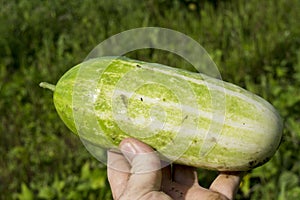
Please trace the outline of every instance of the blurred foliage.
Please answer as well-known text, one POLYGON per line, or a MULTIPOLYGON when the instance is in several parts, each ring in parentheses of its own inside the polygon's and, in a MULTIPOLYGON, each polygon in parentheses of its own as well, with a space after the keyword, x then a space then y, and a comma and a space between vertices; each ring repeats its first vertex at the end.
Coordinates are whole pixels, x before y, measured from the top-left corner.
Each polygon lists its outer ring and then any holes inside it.
MULTIPOLYGON (((188 35, 200 43, 209 53, 219 68, 224 80, 237 84, 265 98, 278 109, 285 121, 284 137, 278 152, 268 163, 249 172, 244 178, 236 199, 296 199, 300 197, 300 162, 299 158, 300 144, 300 28, 300 0, 261 1, 257 0, 246 1, 212 0, 201 1, 191 0, 157 0, 135 1, 131 0, 99 1, 94 0, 78 1, 55 0, 45 1, 12 0, 0 2, 0 157, 0 199, 18 199, 22 200, 43 199, 111 199, 111 193, 107 180, 105 167, 88 153, 78 138, 71 134, 58 117, 53 105, 51 92, 40 89, 37 83, 44 81, 55 83, 64 72, 74 65, 82 61, 85 57, 98 43, 115 34, 132 28, 154 26, 170 28, 188 35)), ((177 57, 157 50, 141 50, 129 54, 131 57, 171 65, 189 65, 177 57)), ((208 186, 217 173, 200 169, 199 181, 201 185, 208 186)))

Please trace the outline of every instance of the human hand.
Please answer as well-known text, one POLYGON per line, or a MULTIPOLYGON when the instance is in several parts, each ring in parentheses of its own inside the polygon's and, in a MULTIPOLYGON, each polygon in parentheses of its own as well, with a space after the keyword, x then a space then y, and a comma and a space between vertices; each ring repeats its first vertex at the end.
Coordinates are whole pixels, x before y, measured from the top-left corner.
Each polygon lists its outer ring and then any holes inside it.
POLYGON ((161 161, 152 148, 136 139, 128 138, 121 142, 119 147, 122 153, 112 151, 108 151, 108 165, 107 169, 108 173, 108 178, 114 199, 119 200, 172 200, 170 199, 179 200, 194 200, 192 199, 214 200, 233 199, 238 189, 241 179, 241 174, 237 172, 235 173, 222 173, 214 180, 209 189, 201 187, 198 183, 198 178, 196 168, 180 165, 172 165, 172 173, 170 165, 161 169, 161 161))

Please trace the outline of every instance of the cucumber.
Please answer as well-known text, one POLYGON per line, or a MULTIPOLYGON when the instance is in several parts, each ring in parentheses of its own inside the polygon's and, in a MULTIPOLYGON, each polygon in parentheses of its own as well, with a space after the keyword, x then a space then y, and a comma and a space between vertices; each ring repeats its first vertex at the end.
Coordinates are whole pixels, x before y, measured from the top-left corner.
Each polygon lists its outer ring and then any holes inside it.
POLYGON ((104 148, 116 148, 122 139, 130 137, 136 138, 148 144, 158 151, 162 157, 180 164, 221 171, 245 171, 261 165, 268 161, 275 153, 279 146, 282 136, 283 121, 273 106, 260 97, 230 83, 201 74, 170 67, 164 65, 139 61, 123 57, 101 57, 86 61, 72 68, 61 77, 56 86, 42 82, 41 86, 53 90, 55 107, 60 117, 70 130, 85 140, 104 148))

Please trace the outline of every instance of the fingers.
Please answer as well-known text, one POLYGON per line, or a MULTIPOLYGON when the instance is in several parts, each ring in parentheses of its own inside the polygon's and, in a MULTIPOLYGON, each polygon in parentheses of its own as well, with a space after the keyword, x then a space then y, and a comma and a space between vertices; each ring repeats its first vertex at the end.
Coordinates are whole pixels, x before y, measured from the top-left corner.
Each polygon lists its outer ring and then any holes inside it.
POLYGON ((163 176, 162 185, 162 190, 174 199, 187 199, 191 200, 206 199, 216 199, 220 200, 225 199, 221 194, 211 191, 205 188, 200 187, 198 183, 198 178, 196 169, 192 167, 181 165, 172 165, 172 171, 170 166, 169 166, 162 169, 163 176))
POLYGON ((211 185, 210 188, 210 190, 217 192, 224 195, 225 196, 229 199, 233 199, 239 187, 241 181, 242 175, 240 172, 232 172, 228 173, 222 172, 220 174, 214 181, 211 185))
POLYGON ((223 200, 233 199, 236 193, 240 183, 241 177, 240 173, 221 173, 215 180, 211 185, 210 189, 202 188, 204 187, 199 186, 197 172, 195 168, 186 166, 178 165, 173 165, 173 173, 171 174, 170 166, 162 169, 163 175, 162 187, 163 191, 174 199, 187 199, 191 200, 196 199, 218 199, 223 200))
POLYGON ((169 184, 165 185, 164 184, 163 191, 164 192, 174 199, 180 199, 197 200, 201 199, 206 200, 228 200, 225 196, 217 192, 214 192, 205 188, 200 187, 199 184, 197 187, 196 185, 192 186, 183 185, 176 182, 170 182, 169 184))
POLYGON ((114 199, 125 200, 129 199, 133 200, 152 199, 177 199, 233 199, 237 191, 242 177, 240 173, 221 173, 210 186, 209 190, 201 187, 198 184, 198 180, 196 168, 178 165, 174 165, 172 171, 170 165, 160 170, 161 163, 159 158, 153 150, 147 145, 135 139, 126 139, 121 142, 120 147, 122 153, 112 151, 108 152, 108 177, 111 187, 114 199), (163 173, 163 181, 162 178, 162 171, 163 173))

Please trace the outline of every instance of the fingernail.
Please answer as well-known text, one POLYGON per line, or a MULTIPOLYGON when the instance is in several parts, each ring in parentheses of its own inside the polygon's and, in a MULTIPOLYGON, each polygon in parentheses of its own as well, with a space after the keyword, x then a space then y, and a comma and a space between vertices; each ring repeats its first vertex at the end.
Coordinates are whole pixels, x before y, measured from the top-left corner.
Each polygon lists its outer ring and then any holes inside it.
POLYGON ((135 145, 131 144, 133 143, 127 142, 125 143, 124 143, 120 146, 120 150, 123 152, 130 153, 134 154, 138 152, 137 151, 135 145))
POLYGON ((131 162, 136 154, 146 153, 150 151, 145 147, 134 142, 129 141, 125 141, 127 142, 122 143, 120 147, 120 149, 124 156, 131 162))
POLYGON ((135 145, 133 145, 133 144, 129 142, 127 142, 123 143, 120 147, 120 149, 123 154, 130 163, 131 163, 134 157, 137 152, 135 145))
POLYGON ((131 153, 135 154, 139 153, 143 153, 152 152, 152 149, 143 143, 138 141, 127 140, 123 140, 123 142, 121 142, 120 149, 131 153))

